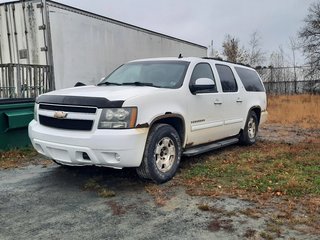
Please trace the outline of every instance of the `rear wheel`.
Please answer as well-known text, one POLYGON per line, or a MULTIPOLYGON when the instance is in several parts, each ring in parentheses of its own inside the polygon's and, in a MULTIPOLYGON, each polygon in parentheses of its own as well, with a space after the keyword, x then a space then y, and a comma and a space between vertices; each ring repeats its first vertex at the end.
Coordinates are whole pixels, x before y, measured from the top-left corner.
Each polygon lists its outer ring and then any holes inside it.
POLYGON ((255 144, 258 131, 258 119, 256 114, 254 111, 250 111, 248 115, 245 127, 241 134, 240 139, 239 139, 241 144, 246 145, 250 145, 255 144))
POLYGON ((157 183, 162 183, 167 181, 171 179, 175 174, 179 165, 181 157, 181 143, 180 138, 176 130, 171 126, 167 124, 156 124, 151 128, 146 144, 143 159, 141 165, 137 168, 137 172, 140 177, 150 179, 157 183))

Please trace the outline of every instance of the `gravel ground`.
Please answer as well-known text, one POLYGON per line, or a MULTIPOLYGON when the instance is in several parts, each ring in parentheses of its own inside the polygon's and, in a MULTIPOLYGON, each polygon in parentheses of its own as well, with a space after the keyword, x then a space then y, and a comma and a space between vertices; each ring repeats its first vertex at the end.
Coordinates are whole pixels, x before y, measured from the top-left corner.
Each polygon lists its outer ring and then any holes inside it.
MULTIPOLYGON (((160 186, 139 180, 133 169, 117 170, 93 167, 82 167, 71 168, 61 167, 55 164, 31 166, 5 170, 0 170, 0 239, 274 239, 319 239, 319 236, 311 235, 289 229, 282 230, 281 234, 267 233, 271 210, 258 217, 254 214, 248 214, 248 210, 258 207, 256 203, 235 198, 221 197, 200 197, 187 195, 184 188, 175 185, 170 182, 160 186), (103 196, 101 190, 111 194, 103 196)), ((319 137, 319 131, 303 131, 292 128, 280 131, 277 125, 261 127, 260 140, 279 141, 293 143, 319 137)))

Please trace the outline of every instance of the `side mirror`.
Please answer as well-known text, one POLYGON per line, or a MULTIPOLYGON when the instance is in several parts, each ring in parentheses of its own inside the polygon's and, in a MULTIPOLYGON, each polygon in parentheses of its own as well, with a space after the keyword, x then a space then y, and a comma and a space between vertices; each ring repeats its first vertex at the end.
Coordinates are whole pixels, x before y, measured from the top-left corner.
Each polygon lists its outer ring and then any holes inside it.
POLYGON ((200 78, 196 80, 194 84, 190 86, 190 91, 194 94, 201 91, 210 91, 214 89, 215 89, 215 83, 212 79, 206 78, 200 78))
POLYGON ((87 85, 81 82, 77 82, 74 86, 74 87, 85 86, 87 85))

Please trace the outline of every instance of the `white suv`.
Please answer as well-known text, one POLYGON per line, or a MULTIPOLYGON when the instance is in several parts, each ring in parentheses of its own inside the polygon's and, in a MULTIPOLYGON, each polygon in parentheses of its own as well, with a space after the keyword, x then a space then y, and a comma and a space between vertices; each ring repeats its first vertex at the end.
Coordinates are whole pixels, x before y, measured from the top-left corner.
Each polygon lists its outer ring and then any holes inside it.
POLYGON ((167 181, 173 177, 177 170, 182 155, 191 156, 239 142, 248 145, 255 143, 259 124, 265 121, 267 114, 266 107, 267 103, 265 90, 262 81, 254 69, 241 65, 213 59, 201 58, 159 58, 132 61, 121 66, 95 86, 83 86, 60 90, 44 94, 37 98, 35 106, 35 118, 29 125, 29 135, 34 147, 38 152, 51 158, 59 164, 76 166, 83 165, 92 165, 116 168, 135 167, 139 176, 161 183, 167 181))

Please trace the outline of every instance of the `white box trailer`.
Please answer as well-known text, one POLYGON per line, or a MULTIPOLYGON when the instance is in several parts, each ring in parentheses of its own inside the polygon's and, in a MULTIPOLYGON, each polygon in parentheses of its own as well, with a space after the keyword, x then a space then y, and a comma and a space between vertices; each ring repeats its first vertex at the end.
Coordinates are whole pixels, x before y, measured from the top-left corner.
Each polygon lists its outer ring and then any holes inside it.
POLYGON ((198 56, 202 57, 207 55, 207 48, 203 46, 135 26, 59 3, 51 1, 39 0, 29 0, 4 3, 0 4, 0 98, 25 97, 35 97, 40 94, 51 90, 72 87, 77 82, 82 82, 88 84, 94 84, 122 63, 135 59, 154 57, 170 57, 179 55, 188 56, 198 56))

